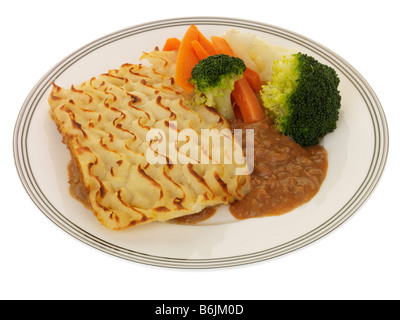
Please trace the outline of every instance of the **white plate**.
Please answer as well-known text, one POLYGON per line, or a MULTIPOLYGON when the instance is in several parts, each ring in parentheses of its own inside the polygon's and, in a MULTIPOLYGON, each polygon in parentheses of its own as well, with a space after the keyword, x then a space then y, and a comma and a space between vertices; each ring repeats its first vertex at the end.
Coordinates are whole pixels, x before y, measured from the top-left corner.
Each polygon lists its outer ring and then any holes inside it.
POLYGON ((326 235, 347 220, 364 203, 375 187, 385 166, 388 149, 388 130, 383 110, 376 96, 368 84, 357 71, 339 56, 323 46, 305 37, 280 28, 256 22, 226 18, 195 17, 158 21, 135 26, 109 35, 95 41, 78 50, 60 62, 43 77, 32 90, 23 105, 16 123, 14 137, 14 152, 16 165, 22 182, 29 195, 42 212, 63 230, 85 243, 110 254, 140 263, 160 266, 182 268, 203 268, 222 267, 245 264, 270 259, 300 248, 326 235), (289 47, 294 46, 336 69, 341 80, 342 107, 337 130, 324 138, 323 143, 329 154, 329 167, 327 177, 320 191, 310 202, 291 212, 281 216, 235 221, 224 208, 204 224, 193 226, 153 223, 120 231, 108 230, 99 223, 93 214, 70 196, 67 181, 67 166, 70 156, 48 114, 49 107, 47 102, 52 80, 59 85, 67 87, 116 68, 125 63, 137 63, 143 51, 151 51, 156 46, 162 47, 167 37, 175 36, 181 38, 190 24, 195 24, 207 36, 223 34, 229 27, 252 33, 273 43, 289 47))

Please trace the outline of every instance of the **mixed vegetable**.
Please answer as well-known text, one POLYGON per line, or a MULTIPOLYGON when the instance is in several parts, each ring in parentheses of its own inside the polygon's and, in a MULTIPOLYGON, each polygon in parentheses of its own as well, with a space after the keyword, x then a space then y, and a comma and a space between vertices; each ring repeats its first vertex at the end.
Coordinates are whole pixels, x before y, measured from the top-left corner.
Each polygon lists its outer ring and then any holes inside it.
MULTIPOLYGON (((298 52, 289 54, 288 59, 284 55, 285 49, 275 49, 258 39, 247 42, 257 42, 256 46, 265 50, 274 60, 270 63, 267 57, 248 59, 249 55, 243 60, 243 48, 238 56, 234 51, 225 38, 218 36, 211 36, 209 40, 201 33, 195 25, 191 25, 181 40, 177 38, 167 38, 163 51, 177 50, 175 81, 180 87, 193 97, 194 103, 215 107, 218 112, 228 120, 239 118, 246 123, 253 123, 263 120, 267 114, 273 119, 276 127, 282 134, 290 136, 293 140, 303 146, 318 144, 319 139, 335 129, 339 114, 341 100, 338 88, 339 78, 334 69, 305 54, 298 52), (267 60, 273 67, 266 68, 267 60), (263 66, 263 72, 259 71, 259 66, 263 66), (269 80, 265 77, 270 75, 269 80)), ((231 37, 239 36, 232 32, 231 37)))

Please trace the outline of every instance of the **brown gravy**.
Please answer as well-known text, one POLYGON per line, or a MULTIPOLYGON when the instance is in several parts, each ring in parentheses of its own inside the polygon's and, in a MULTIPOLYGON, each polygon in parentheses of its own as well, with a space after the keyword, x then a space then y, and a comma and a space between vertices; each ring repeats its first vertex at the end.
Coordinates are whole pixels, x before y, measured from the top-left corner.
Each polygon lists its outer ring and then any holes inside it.
MULTIPOLYGON (((230 212, 235 218, 240 219, 284 214, 309 201, 316 195, 325 178, 328 166, 328 156, 324 147, 319 145, 303 148, 288 137, 281 134, 273 125, 272 120, 267 117, 262 121, 251 124, 245 124, 239 120, 231 121, 231 129, 254 129, 254 170, 251 176, 251 191, 242 199, 230 205, 230 212)), ((245 135, 242 140, 245 142, 245 135)))
POLYGON ((201 211, 197 213, 180 217, 172 219, 167 222, 178 224, 193 225, 201 222, 206 220, 210 218, 215 214, 217 210, 217 206, 213 206, 215 207, 207 207, 205 208, 201 211))
POLYGON ((68 165, 69 189, 71 195, 76 199, 82 203, 86 208, 90 209, 90 206, 88 196, 88 192, 83 183, 79 167, 75 159, 71 153, 71 159, 68 165))

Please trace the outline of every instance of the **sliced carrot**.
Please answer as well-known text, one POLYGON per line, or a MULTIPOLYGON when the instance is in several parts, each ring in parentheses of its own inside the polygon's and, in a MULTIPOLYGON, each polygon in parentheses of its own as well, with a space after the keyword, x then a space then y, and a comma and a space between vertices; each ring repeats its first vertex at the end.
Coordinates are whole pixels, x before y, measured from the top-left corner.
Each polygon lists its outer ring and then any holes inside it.
POLYGON ((254 71, 251 69, 247 68, 244 73, 244 76, 250 85, 253 91, 257 93, 260 92, 261 88, 261 82, 260 77, 258 72, 254 71))
POLYGON ((233 50, 231 48, 225 39, 221 37, 217 36, 212 36, 211 39, 217 54, 225 54, 230 56, 234 56, 233 50))
POLYGON ((199 42, 203 48, 207 51, 209 55, 216 55, 216 51, 214 46, 212 42, 205 37, 201 32, 199 32, 198 39, 199 42))
POLYGON ((232 90, 232 95, 240 109, 243 119, 244 123, 251 123, 256 122, 262 120, 265 116, 265 114, 261 107, 256 95, 253 91, 246 78, 243 77, 235 82, 235 86, 233 92, 232 90))
POLYGON ((168 38, 165 43, 163 49, 163 51, 171 51, 178 50, 180 46, 181 41, 179 39, 175 38, 168 38))
POLYGON ((188 93, 192 93, 193 85, 188 82, 191 76, 191 72, 193 68, 199 61, 199 59, 196 54, 192 46, 192 41, 198 40, 198 35, 199 31, 195 25, 191 25, 187 30, 181 42, 178 53, 176 65, 175 82, 188 93))
POLYGON ((234 112, 235 118, 238 119, 243 120, 243 117, 241 113, 240 109, 238 105, 232 96, 232 104, 234 112))
POLYGON ((191 42, 193 48, 197 55, 197 56, 199 59, 200 60, 204 59, 210 56, 210 55, 206 50, 200 43, 198 40, 195 40, 191 42))

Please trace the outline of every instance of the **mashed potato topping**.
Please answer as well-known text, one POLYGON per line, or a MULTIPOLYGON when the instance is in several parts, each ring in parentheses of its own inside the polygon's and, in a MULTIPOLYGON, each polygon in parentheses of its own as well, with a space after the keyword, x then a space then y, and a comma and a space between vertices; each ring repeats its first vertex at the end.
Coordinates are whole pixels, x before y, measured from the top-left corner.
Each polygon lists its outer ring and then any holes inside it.
MULTIPOLYGON (((150 130, 159 129, 165 132, 165 139, 169 139, 170 132, 178 133, 183 130, 189 128, 199 137, 203 129, 229 130, 229 123, 213 109, 203 105, 190 106, 185 92, 176 85, 173 78, 176 58, 176 52, 153 51, 142 56, 150 62, 150 66, 125 64, 119 70, 111 70, 107 73, 67 89, 54 84, 49 99, 51 114, 71 154, 70 177, 74 192, 79 191, 79 199, 86 203, 102 224, 111 229, 120 229, 139 224, 155 221, 163 221, 199 212, 206 207, 221 204, 228 204, 240 199, 250 190, 250 175, 236 175, 236 169, 246 164, 201 163, 176 164, 170 161, 150 164, 145 152, 155 143, 155 139, 146 139, 150 130)), ((180 144, 175 144, 175 151, 180 152, 180 144)), ((208 152, 200 148, 200 152, 208 152)))

